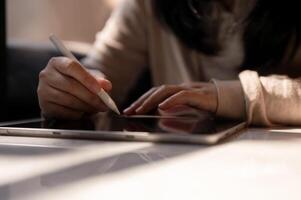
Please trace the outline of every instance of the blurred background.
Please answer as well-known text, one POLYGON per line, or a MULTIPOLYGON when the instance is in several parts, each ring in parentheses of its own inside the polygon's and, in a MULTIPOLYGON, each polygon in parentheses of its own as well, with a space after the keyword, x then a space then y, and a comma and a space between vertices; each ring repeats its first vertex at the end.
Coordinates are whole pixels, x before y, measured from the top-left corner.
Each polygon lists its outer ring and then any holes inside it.
POLYGON ((2 91, 2 99, 5 99, 1 106, 0 121, 23 119, 30 117, 38 117, 40 116, 36 90, 38 83, 38 74, 44 68, 51 57, 60 55, 52 46, 48 40, 49 33, 54 33, 64 40, 69 48, 79 57, 83 57, 94 41, 95 34, 103 28, 112 11, 121 0, 7 0, 3 0, 6 14, 6 63, 5 70, 0 71, 5 74, 5 95, 2 91))
POLYGON ((91 43, 94 41, 95 33, 102 29, 112 10, 120 0, 6 0, 7 8, 7 35, 9 40, 21 40, 39 42, 46 42, 49 34, 53 32, 60 36, 62 39, 70 41, 77 41, 91 43))

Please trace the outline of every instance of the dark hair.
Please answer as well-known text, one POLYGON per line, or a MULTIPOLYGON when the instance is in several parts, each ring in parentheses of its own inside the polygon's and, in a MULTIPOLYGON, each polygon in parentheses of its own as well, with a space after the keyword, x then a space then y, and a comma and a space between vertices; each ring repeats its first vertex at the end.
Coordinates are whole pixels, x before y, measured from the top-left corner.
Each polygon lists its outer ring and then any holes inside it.
MULTIPOLYGON (((295 54, 300 44, 301 31, 300 27, 301 13, 298 9, 298 1, 289 0, 287 1, 257 0, 256 4, 249 16, 242 21, 245 28, 244 39, 246 55, 246 64, 259 66, 282 62, 287 57, 286 61, 291 61, 295 54), (292 47, 289 55, 286 55, 290 43, 292 47)), ((188 47, 209 55, 216 55, 221 50, 223 37, 219 35, 223 21, 222 13, 231 13, 235 0, 153 0, 155 12, 160 22, 170 29, 178 38, 181 41, 188 47)))
POLYGON ((281 63, 290 63, 293 59, 300 45, 301 39, 301 29, 300 24, 301 15, 296 1, 280 1, 258 0, 256 5, 247 20, 247 25, 244 38, 245 40, 245 46, 247 58, 246 62, 250 65, 267 65, 265 66, 281 65, 281 63))

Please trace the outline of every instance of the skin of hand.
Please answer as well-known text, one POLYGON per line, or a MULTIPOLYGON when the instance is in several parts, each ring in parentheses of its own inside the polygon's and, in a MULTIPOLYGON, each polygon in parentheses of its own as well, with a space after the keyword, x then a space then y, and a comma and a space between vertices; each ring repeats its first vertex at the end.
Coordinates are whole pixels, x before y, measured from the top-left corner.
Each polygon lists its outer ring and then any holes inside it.
POLYGON ((52 117, 60 119, 80 119, 85 114, 93 114, 102 111, 107 111, 107 107, 105 105, 97 95, 101 88, 108 92, 112 89, 112 85, 110 81, 106 80, 101 72, 94 70, 87 70, 78 63, 66 57, 56 57, 51 59, 45 69, 40 72, 39 79, 39 83, 37 91, 40 106, 42 113, 45 117, 52 117))
POLYGON ((190 106, 198 109, 207 111, 215 113, 217 109, 218 100, 216 86, 212 83, 208 83, 196 82, 198 83, 193 83, 178 85, 164 85, 159 87, 155 87, 151 89, 137 100, 131 106, 124 110, 125 115, 132 115, 139 114, 137 115, 146 114, 153 109, 158 108, 164 110, 168 109, 174 106, 183 105, 190 106))

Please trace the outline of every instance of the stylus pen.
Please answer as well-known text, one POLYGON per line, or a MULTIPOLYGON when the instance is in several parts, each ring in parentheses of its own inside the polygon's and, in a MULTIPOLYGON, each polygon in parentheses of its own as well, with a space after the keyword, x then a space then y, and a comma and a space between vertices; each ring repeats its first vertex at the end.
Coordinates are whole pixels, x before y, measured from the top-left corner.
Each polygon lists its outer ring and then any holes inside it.
MULTIPOLYGON (((51 34, 49 38, 50 40, 59 51, 65 56, 77 62, 81 65, 80 61, 69 51, 58 37, 53 34, 51 34)), ((119 115, 120 115, 120 112, 116 104, 108 94, 101 88, 101 89, 97 94, 106 106, 110 108, 112 110, 119 115)))

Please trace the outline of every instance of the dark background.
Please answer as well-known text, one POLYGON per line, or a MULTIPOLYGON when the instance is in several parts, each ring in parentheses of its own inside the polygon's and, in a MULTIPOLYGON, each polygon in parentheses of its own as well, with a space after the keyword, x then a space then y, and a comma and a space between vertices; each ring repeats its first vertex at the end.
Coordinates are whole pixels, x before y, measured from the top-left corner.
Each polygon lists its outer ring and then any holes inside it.
MULTIPOLYGON (((5 0, 0 0, 0 61, 0 104, 0 121, 15 120, 32 117, 39 117, 39 110, 37 98, 35 92, 37 84, 37 79, 41 66, 32 66, 32 60, 35 56, 39 56, 39 50, 35 48, 27 46, 23 44, 7 44, 6 39, 6 19, 5 0)), ((46 62, 49 58, 44 56, 41 60, 41 62, 46 62)))
POLYGON ((4 91, 6 87, 5 84, 6 84, 5 75, 6 74, 5 69, 6 64, 5 55, 5 49, 2 47, 5 47, 5 37, 6 39, 5 32, 5 10, 5 0, 0 0, 0 39, 0 78, 0 94, 1 98, 0 99, 1 107, 2 109, 3 105, 4 98, 3 98, 5 91, 4 91))

